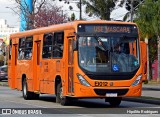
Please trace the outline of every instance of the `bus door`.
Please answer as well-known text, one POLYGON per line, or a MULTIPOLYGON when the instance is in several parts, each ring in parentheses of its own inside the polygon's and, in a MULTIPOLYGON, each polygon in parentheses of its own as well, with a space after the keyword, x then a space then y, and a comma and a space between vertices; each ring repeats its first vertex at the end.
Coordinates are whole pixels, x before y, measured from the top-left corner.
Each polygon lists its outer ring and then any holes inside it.
POLYGON ((41 36, 42 40, 43 40, 41 45, 43 46, 41 47, 42 49, 41 55, 42 59, 40 61, 40 69, 39 74, 42 74, 38 77, 40 77, 40 92, 43 93, 47 93, 52 94, 54 89, 53 86, 54 86, 53 83, 54 85, 53 78, 53 74, 55 73, 54 69, 55 65, 54 60, 52 58, 52 40, 54 39, 53 37, 53 33, 47 33, 43 35, 42 34, 42 38, 41 36))
POLYGON ((40 77, 40 55, 41 41, 39 40, 37 41, 35 41, 35 47, 34 45, 35 49, 34 60, 34 67, 35 73, 33 73, 34 75, 34 86, 33 84, 34 88, 34 91, 39 91, 39 87, 40 77))
POLYGON ((147 44, 145 42, 141 41, 140 40, 141 53, 142 67, 143 65, 142 69, 143 68, 142 74, 143 76, 142 80, 145 81, 147 81, 147 44))
POLYGON ((73 62, 74 55, 73 54, 73 50, 74 38, 72 37, 70 38, 68 38, 68 81, 67 79, 68 83, 68 91, 69 95, 74 95, 74 79, 73 75, 74 71, 73 62))
POLYGON ((13 44, 12 48, 12 52, 11 65, 11 72, 12 70, 11 75, 11 88, 17 88, 17 84, 18 86, 17 82, 16 73, 17 73, 16 69, 17 71, 17 53, 18 55, 17 48, 18 50, 17 46, 18 48, 18 44, 13 44))

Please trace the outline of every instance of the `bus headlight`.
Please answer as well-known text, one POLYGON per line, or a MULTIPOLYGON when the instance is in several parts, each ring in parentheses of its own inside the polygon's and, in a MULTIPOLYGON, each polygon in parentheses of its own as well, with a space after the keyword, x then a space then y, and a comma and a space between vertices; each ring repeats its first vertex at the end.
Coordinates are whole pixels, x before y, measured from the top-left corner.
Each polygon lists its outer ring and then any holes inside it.
POLYGON ((78 74, 77 75, 79 80, 81 84, 88 87, 91 86, 82 75, 78 74))
POLYGON ((140 74, 133 83, 132 86, 137 86, 140 82, 142 78, 142 74, 140 74))

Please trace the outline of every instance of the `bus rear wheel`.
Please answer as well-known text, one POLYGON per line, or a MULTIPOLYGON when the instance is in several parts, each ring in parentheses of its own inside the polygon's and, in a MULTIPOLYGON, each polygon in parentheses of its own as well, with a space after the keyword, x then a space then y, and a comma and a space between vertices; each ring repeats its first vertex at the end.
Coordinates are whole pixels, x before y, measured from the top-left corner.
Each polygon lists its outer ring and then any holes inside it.
POLYGON ((59 83, 57 86, 57 93, 56 98, 56 102, 59 103, 64 106, 69 104, 70 102, 70 98, 65 96, 63 96, 63 90, 62 83, 59 83))
POLYGON ((30 92, 28 91, 28 87, 26 79, 24 79, 22 85, 22 91, 23 97, 25 100, 34 99, 38 99, 39 98, 39 94, 35 94, 34 92, 30 92))
POLYGON ((113 107, 118 107, 120 104, 122 100, 122 97, 108 97, 110 98, 106 98, 105 101, 111 103, 109 104, 113 107))

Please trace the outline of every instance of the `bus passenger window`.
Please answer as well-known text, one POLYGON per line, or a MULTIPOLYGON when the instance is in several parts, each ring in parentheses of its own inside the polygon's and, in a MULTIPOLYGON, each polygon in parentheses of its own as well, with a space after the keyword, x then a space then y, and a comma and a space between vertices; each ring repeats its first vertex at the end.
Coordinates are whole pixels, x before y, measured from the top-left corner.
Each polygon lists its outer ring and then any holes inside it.
POLYGON ((20 47, 19 51, 18 59, 21 59, 19 60, 24 59, 24 50, 25 49, 21 48, 20 47))
POLYGON ((12 51, 12 39, 10 39, 9 48, 9 61, 11 59, 12 51))
POLYGON ((24 58, 24 54, 25 44, 25 38, 20 38, 19 41, 18 55, 18 59, 21 60, 25 59, 24 58))
POLYGON ((32 57, 32 51, 33 41, 33 37, 26 37, 25 44, 24 58, 27 59, 31 59, 32 57))
POLYGON ((43 47, 42 58, 51 58, 52 44, 53 34, 51 33, 47 34, 44 35, 43 43, 43 47))
POLYGON ((61 33, 55 33, 54 38, 55 36, 55 39, 53 43, 53 52, 52 50, 53 54, 53 57, 56 58, 62 58, 63 57, 63 53, 64 39, 64 32, 59 32, 61 33))

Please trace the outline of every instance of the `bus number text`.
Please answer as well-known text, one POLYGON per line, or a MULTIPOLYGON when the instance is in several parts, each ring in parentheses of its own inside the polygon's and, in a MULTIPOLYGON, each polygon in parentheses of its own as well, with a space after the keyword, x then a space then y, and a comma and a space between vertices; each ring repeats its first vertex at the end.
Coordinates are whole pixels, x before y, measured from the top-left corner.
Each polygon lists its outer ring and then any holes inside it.
POLYGON ((101 82, 95 81, 95 86, 98 87, 103 87, 108 86, 108 82, 101 82))

